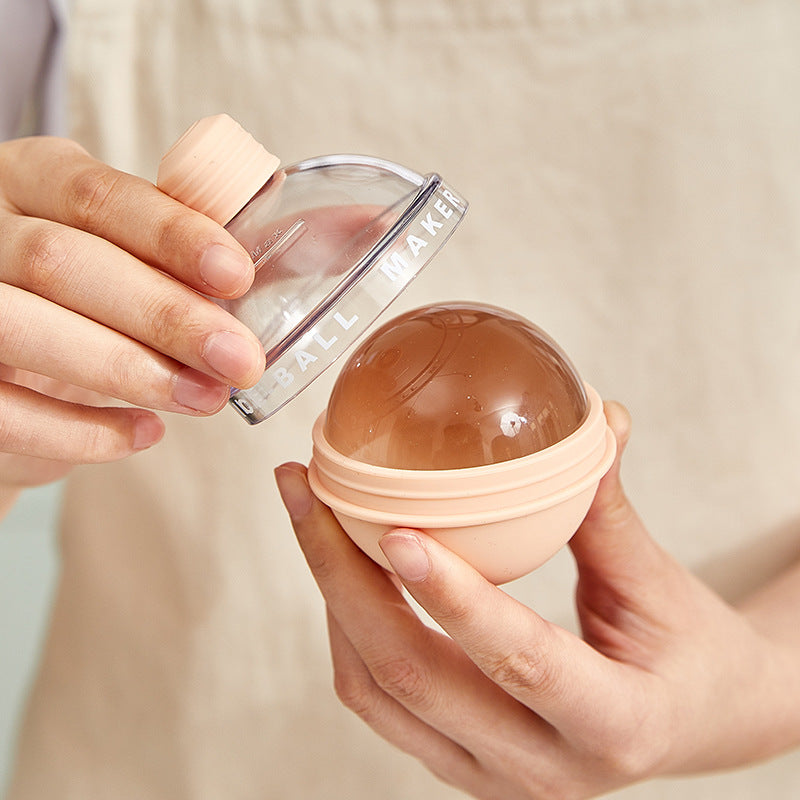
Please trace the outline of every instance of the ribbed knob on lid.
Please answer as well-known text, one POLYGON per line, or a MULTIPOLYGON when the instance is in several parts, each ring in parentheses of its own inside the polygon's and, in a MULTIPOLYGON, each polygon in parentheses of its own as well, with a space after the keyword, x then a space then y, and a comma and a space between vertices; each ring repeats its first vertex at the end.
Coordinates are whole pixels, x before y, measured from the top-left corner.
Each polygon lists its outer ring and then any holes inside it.
POLYGON ((210 217, 223 225, 227 224, 268 180, 279 166, 280 160, 270 153, 234 120, 226 114, 219 114, 196 121, 178 140, 163 157, 158 170, 157 185, 161 190, 188 206, 210 217))

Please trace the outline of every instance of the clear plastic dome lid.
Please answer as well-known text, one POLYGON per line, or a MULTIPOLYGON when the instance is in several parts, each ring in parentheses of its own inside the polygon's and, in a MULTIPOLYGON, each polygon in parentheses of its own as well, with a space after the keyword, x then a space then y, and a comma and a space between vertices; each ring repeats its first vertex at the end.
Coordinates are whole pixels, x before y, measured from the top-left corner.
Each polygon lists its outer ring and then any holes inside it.
POLYGON ((376 466, 418 470, 467 468, 515 459, 543 450, 572 434, 586 418, 589 406, 583 383, 568 357, 546 333, 525 319, 510 312, 482 304, 452 303, 426 307, 398 316, 371 334, 353 353, 336 381, 327 410, 324 431, 328 443, 342 455, 376 466))
POLYGON ((255 388, 232 391, 231 402, 250 423, 261 422, 298 394, 352 344, 440 249, 465 214, 467 204, 435 174, 424 176, 392 162, 367 156, 339 155, 309 159, 275 172, 280 162, 226 113, 200 119, 187 129, 162 158, 158 172, 157 186, 173 197, 220 222, 249 252, 257 269, 254 283, 246 295, 233 301, 217 301, 258 335, 267 355, 265 375, 255 388))
POLYGON ((254 286, 240 299, 220 303, 258 335, 267 355, 266 373, 258 386, 244 392, 233 392, 232 402, 249 421, 258 422, 273 413, 302 390, 352 344, 409 283, 443 245, 464 214, 467 204, 434 174, 425 177, 393 163, 369 157, 346 155, 310 159, 278 171, 226 227, 249 250, 257 268, 254 286))

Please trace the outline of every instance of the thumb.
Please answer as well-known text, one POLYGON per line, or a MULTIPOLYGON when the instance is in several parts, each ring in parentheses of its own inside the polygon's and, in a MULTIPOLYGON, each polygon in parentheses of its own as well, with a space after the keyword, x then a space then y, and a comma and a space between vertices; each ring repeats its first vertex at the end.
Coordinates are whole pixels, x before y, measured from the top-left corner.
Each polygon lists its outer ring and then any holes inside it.
POLYGON ((379 544, 389 562, 413 598, 443 629, 479 669, 505 692, 521 702, 565 735, 582 736, 588 728, 600 738, 620 706, 619 693, 620 677, 619 667, 571 633, 549 622, 484 578, 472 567, 433 538, 418 530, 396 529, 385 533, 379 544))

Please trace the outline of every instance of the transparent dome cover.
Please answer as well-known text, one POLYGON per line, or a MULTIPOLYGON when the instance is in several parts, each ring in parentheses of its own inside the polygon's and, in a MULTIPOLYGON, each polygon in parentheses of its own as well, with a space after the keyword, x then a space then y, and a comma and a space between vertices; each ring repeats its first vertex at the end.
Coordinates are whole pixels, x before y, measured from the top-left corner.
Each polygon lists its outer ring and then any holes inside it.
POLYGON ((327 410, 324 433, 329 444, 342 455, 376 466, 419 470, 456 469, 496 463, 529 455, 555 444, 575 432, 589 413, 585 387, 570 360, 546 333, 522 317, 485 304, 451 303, 420 308, 395 318, 376 330, 353 352, 336 381, 327 410))
POLYGON ((465 213, 467 204, 435 174, 424 176, 391 162, 365 156, 343 155, 310 159, 278 171, 225 227, 249 250, 257 269, 253 287, 241 298, 220 303, 258 335, 268 356, 265 375, 255 388, 232 392, 231 402, 249 422, 261 422, 295 396, 344 352, 422 269, 448 238, 465 213))

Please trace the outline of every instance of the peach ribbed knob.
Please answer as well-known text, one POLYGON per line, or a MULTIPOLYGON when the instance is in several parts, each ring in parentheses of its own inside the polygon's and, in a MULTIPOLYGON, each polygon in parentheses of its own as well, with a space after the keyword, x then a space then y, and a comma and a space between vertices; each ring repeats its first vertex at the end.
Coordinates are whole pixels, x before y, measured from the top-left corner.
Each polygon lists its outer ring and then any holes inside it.
POLYGON ((226 114, 219 114, 196 121, 163 156, 158 170, 157 185, 161 190, 188 206, 203 213, 223 225, 229 222, 274 173, 281 161, 271 154, 234 120, 226 114))

